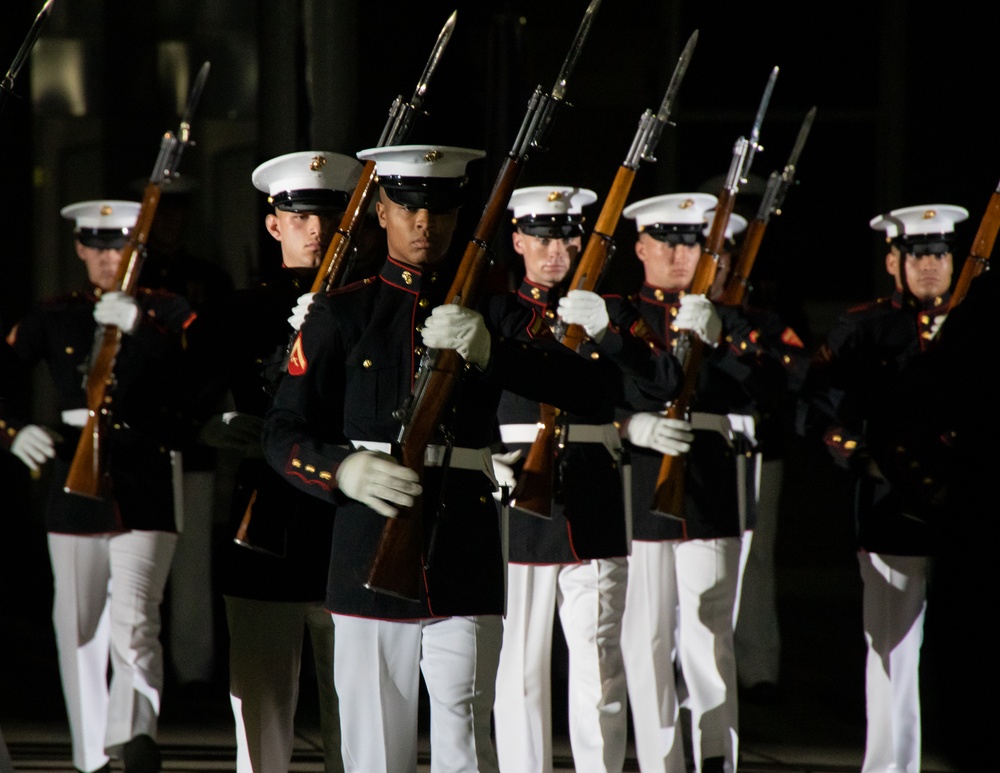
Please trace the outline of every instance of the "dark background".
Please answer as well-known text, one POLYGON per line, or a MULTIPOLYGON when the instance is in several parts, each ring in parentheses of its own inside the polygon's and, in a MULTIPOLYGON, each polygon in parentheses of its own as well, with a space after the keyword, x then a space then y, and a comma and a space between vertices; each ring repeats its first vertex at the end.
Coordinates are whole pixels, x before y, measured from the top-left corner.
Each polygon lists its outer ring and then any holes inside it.
MULTIPOLYGON (((470 196, 454 246, 465 246, 536 84, 550 89, 586 6, 583 0, 516 2, 474 0, 364 3, 352 0, 55 0, 53 11, 0 119, 0 206, 4 224, 0 263, 0 326, 4 335, 34 300, 79 286, 86 276, 72 249, 71 224, 58 215, 64 205, 87 198, 137 198, 134 182, 150 174, 162 132, 175 128, 190 78, 204 59, 213 70, 193 125, 197 145, 186 152, 181 173, 197 183, 184 241, 198 254, 224 268, 243 287, 277 261, 277 249, 261 228, 265 203, 249 182, 253 167, 278 153, 316 148, 352 154, 376 143, 396 94, 409 98, 441 26, 456 7, 459 21, 409 141, 484 148, 489 156, 471 168, 470 196)), ((519 184, 577 184, 605 196, 645 109, 657 109, 683 44, 696 28, 700 39, 654 164, 642 164, 628 200, 700 188, 727 172, 735 139, 748 133, 771 68, 781 67, 752 171, 760 179, 783 167, 805 113, 814 105, 818 114, 781 216, 772 218, 754 270, 754 284, 766 288, 811 347, 820 341, 837 311, 889 289, 882 263, 883 246, 867 224, 875 214, 911 204, 952 203, 969 208, 971 218, 959 227, 957 262, 965 255, 1000 173, 994 24, 980 2, 952 2, 930 10, 902 0, 827 4, 604 0, 568 88, 569 107, 560 114, 547 151, 530 157, 519 184)), ((846 489, 813 448, 790 457, 779 547, 781 612, 800 620, 798 645, 854 670, 848 678, 825 681, 796 665, 814 663, 808 650, 786 670, 822 690, 845 691, 854 713, 862 711, 859 591, 846 489)), ((45 481, 31 482, 17 460, 1 454, 0 557, 6 671, 17 676, 32 669, 58 685, 48 618, 50 585, 39 507, 45 481)), ((11 62, 41 3, 7 0, 0 11, 0 69, 11 62)), ((641 276, 631 249, 634 227, 624 220, 617 233, 620 246, 605 289, 631 289, 641 276)), ((736 208, 752 218, 757 202, 742 195, 736 208)), ((508 259, 505 233, 496 242, 501 266, 508 259)), ((39 415, 46 415, 45 389, 38 387, 39 415)))

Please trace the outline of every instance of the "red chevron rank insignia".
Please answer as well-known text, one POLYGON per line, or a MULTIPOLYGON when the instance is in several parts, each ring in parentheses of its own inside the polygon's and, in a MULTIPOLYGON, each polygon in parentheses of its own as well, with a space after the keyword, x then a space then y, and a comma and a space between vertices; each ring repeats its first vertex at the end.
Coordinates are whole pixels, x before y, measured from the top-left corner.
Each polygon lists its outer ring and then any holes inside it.
POLYGON ((303 375, 307 369, 307 362, 302 347, 301 330, 296 337, 294 344, 289 357, 288 366, 288 373, 294 376, 303 375))

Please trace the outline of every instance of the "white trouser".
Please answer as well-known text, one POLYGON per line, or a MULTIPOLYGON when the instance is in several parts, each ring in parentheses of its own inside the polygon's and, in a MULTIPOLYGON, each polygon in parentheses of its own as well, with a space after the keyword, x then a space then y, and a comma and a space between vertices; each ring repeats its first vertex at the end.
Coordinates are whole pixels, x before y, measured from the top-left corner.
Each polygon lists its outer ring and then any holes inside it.
POLYGON ((777 614, 774 559, 779 505, 783 475, 783 461, 779 459, 764 461, 757 459, 757 492, 756 527, 743 533, 740 558, 740 584, 734 618, 736 659, 739 683, 748 687, 760 683, 778 684, 781 642, 777 614))
POLYGON ((558 609, 569 652, 569 728, 575 768, 579 773, 622 770, 627 740, 626 686, 620 639, 628 573, 626 558, 596 559, 578 564, 534 565, 511 564, 508 569, 508 610, 505 620, 494 710, 500 770, 512 773, 550 773, 552 769, 552 727, 551 664, 554 610, 558 609))
POLYGON ((177 534, 151 531, 133 531, 111 536, 47 535, 54 582, 53 619, 64 695, 72 739, 74 767, 87 771, 98 769, 127 742, 141 733, 155 738, 163 680, 163 656, 160 635, 160 608, 177 534), (109 652, 113 671, 109 690, 107 676, 109 652))
POLYGON ((921 718, 919 688, 919 664, 926 604, 927 575, 930 561, 927 557, 880 554, 861 551, 858 555, 863 587, 863 618, 867 650, 866 673, 866 699, 867 727, 865 757, 861 773, 919 773, 921 760, 921 718))
POLYGON ((317 678, 325 773, 342 773, 337 695, 333 685, 334 657, 334 627, 332 617, 319 602, 265 601, 226 596, 225 601, 230 641, 230 694, 236 726, 237 773, 288 773, 294 742, 294 718, 299 694, 300 672, 305 630, 309 632, 317 678))
POLYGON ((179 452, 173 458, 175 473, 175 516, 180 533, 169 580, 169 649, 170 665, 180 684, 212 681, 214 667, 214 620, 212 584, 212 534, 214 515, 214 473, 210 471, 181 471, 182 462, 179 452))
POLYGON ((490 719, 502 632, 501 617, 489 615, 403 622, 334 615, 336 637, 334 681, 344 710, 341 714, 341 731, 344 768, 349 773, 370 773, 377 771, 416 773, 417 761, 419 675, 423 675, 430 703, 431 772, 462 771, 498 772, 496 756, 490 736, 490 719))
POLYGON ((645 772, 685 773, 685 764, 674 665, 678 661, 688 693, 696 771, 701 772, 704 758, 723 757, 726 773, 735 772, 738 753, 737 700, 732 620, 736 589, 740 540, 734 537, 706 540, 634 542, 629 562, 628 590, 622 632, 622 647, 631 702, 635 743, 640 769, 645 772))

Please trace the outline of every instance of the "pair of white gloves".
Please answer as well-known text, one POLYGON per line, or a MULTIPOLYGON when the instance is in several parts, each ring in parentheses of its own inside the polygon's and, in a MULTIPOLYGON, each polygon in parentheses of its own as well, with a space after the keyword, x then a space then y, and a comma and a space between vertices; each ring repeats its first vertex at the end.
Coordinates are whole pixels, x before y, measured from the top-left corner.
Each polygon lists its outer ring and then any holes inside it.
MULTIPOLYGON (((435 308, 424 324, 422 332, 423 344, 429 348, 438 349, 454 349, 468 363, 485 369, 490 357, 490 335, 482 315, 471 309, 454 304, 446 304, 435 308)), ((318 294, 314 293, 307 293, 300 296, 287 321, 294 331, 298 331, 306 318, 310 305, 318 294)))
MULTIPOLYGON (((634 414, 622 425, 625 436, 634 445, 655 450, 660 453, 672 456, 678 456, 688 452, 694 436, 690 422, 668 418, 656 413, 643 412, 634 414)), ((501 490, 494 493, 494 498, 500 502, 505 487, 512 492, 517 482, 512 466, 521 456, 521 450, 492 454, 494 475, 501 490)))
MULTIPOLYGON (((55 443, 59 439, 57 435, 44 427, 34 424, 27 424, 15 436, 10 447, 11 453, 19 459, 33 472, 38 472, 43 464, 55 456, 55 443)), ((125 334, 131 334, 137 328, 139 317, 139 307, 134 297, 122 291, 104 292, 94 307, 93 316, 96 322, 101 325, 119 327, 125 334)))
MULTIPOLYGON (((565 323, 581 325, 589 337, 597 343, 601 342, 607 330, 610 320, 604 299, 596 293, 582 290, 570 290, 558 303, 558 315, 565 323)), ((676 329, 693 331, 703 342, 713 347, 718 344, 722 331, 722 322, 712 303, 703 295, 685 295, 681 300, 679 310, 673 324, 676 329)))

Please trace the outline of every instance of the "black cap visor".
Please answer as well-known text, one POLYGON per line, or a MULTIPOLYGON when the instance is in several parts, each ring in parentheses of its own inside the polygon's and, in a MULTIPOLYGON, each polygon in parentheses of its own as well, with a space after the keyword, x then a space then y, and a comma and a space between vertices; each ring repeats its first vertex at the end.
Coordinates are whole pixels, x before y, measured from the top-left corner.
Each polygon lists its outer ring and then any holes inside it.
POLYGON ((402 206, 413 209, 425 209, 431 212, 448 212, 460 207, 463 201, 464 188, 467 178, 431 178, 388 176, 383 176, 377 181, 390 200, 402 206))
POLYGON ((278 210, 294 212, 341 212, 345 211, 349 202, 349 194, 343 191, 328 189, 303 189, 299 190, 285 191, 270 197, 270 202, 278 210))
POLYGON ((86 247, 103 250, 108 249, 116 250, 123 248, 128 240, 129 229, 97 229, 77 228, 74 233, 77 240, 86 247))
POLYGON ((515 226, 524 234, 543 238, 568 239, 583 236, 582 216, 576 215, 564 215, 530 215, 515 219, 515 226))
POLYGON ((665 242, 672 245, 682 244, 687 245, 703 244, 705 238, 703 232, 704 225, 698 224, 670 224, 656 223, 642 227, 641 232, 649 235, 656 240, 665 242))

